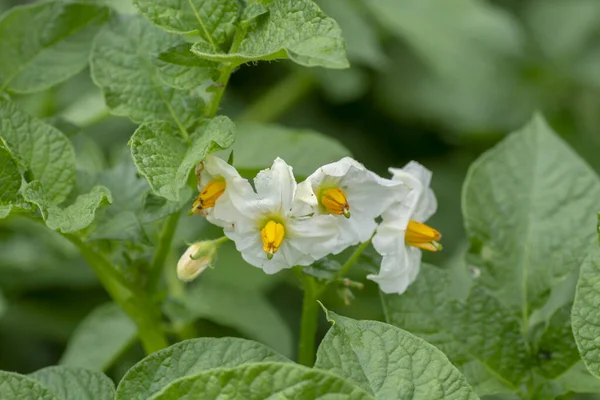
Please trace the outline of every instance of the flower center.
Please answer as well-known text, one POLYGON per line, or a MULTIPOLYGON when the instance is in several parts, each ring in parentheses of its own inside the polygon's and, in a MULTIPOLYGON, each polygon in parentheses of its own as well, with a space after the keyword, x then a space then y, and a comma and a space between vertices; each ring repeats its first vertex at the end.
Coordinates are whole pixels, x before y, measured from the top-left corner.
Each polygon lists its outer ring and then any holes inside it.
POLYGON ((261 230, 261 236, 263 244, 263 249, 267 256, 269 260, 273 258, 273 256, 277 251, 281 245, 285 235, 285 230, 284 226, 280 223, 273 220, 269 220, 265 226, 261 230))
POLYGON ((207 183, 201 192, 198 197, 194 202, 192 208, 192 213, 196 214, 207 208, 214 207, 215 203, 220 196, 224 193, 226 186, 226 182, 223 180, 212 180, 207 183))
POLYGON ((339 215, 343 215, 347 218, 350 218, 350 206, 347 200, 346 195, 342 189, 338 188, 327 189, 322 195, 321 198, 321 203, 326 209, 329 213, 339 215))
POLYGON ((408 245, 433 252, 442 250, 442 246, 438 242, 441 238, 440 232, 422 223, 410 220, 407 227, 405 235, 405 240, 408 245))

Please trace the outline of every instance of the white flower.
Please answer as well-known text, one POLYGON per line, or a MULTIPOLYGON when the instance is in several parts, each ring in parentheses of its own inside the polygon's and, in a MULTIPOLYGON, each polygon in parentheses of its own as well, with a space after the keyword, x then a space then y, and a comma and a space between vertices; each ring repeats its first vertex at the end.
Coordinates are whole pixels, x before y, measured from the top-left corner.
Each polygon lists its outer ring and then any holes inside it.
POLYGON ((437 203, 434 193, 429 187, 431 179, 431 172, 419 163, 411 161, 402 169, 389 168, 394 181, 402 182, 409 190, 405 199, 393 205, 381 215, 383 220, 378 227, 372 242, 376 250, 383 256, 379 274, 375 275, 368 275, 367 278, 377 282, 383 292, 402 294, 416 278, 420 268, 422 249, 433 251, 441 250, 441 246, 438 242, 441 237, 439 232, 423 223, 437 210, 437 203))
POLYGON ((292 170, 282 159, 277 158, 270 169, 260 171, 254 180, 256 192, 244 198, 240 197, 232 198, 232 202, 236 209, 234 216, 234 225, 224 229, 225 234, 234 241, 237 249, 248 263, 261 268, 267 273, 271 274, 296 265, 308 265, 331 252, 326 245, 337 232, 329 219, 323 216, 304 217, 292 212, 296 185, 292 170))
POLYGON ((217 246, 213 241, 196 242, 189 247, 180 258, 177 265, 177 275, 180 280, 185 281, 191 281, 193 280, 208 267, 211 265, 215 258, 217 253, 217 246))
POLYGON ((346 157, 338 161, 322 166, 303 182, 299 184, 296 196, 298 200, 295 209, 297 213, 305 214, 312 213, 319 215, 328 215, 332 222, 337 228, 339 233, 331 245, 332 253, 336 254, 348 247, 369 240, 374 232, 377 225, 375 219, 393 203, 401 199, 406 193, 401 182, 381 178, 350 157, 346 157))
POLYGON ((254 194, 251 186, 248 181, 240 176, 237 170, 219 157, 209 155, 198 166, 196 172, 198 176, 198 189, 200 193, 192 207, 192 214, 200 213, 206 216, 211 223, 223 227, 231 226, 237 218, 236 216, 237 210, 233 205, 234 200, 239 201, 254 194))

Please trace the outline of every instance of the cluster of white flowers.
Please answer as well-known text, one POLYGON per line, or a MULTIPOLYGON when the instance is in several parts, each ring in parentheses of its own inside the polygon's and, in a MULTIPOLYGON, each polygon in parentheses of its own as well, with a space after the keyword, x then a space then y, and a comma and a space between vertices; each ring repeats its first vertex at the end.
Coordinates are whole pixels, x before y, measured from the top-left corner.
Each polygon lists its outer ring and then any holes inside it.
POLYGON ((305 266, 330 254, 337 254, 347 248, 372 239, 373 246, 382 256, 380 273, 367 277, 378 283, 384 293, 403 293, 418 275, 421 259, 421 249, 435 251, 441 248, 438 242, 441 236, 437 231, 422 223, 435 212, 437 206, 435 196, 429 187, 431 172, 417 162, 411 162, 402 169, 390 169, 392 179, 382 178, 351 158, 347 157, 321 167, 304 181, 297 184, 290 166, 278 157, 270 168, 260 171, 254 179, 254 185, 240 176, 235 168, 216 156, 208 156, 198 168, 200 194, 194 203, 192 211, 206 216, 208 221, 223 228, 226 236, 231 239, 246 261, 270 274, 297 265, 305 266))

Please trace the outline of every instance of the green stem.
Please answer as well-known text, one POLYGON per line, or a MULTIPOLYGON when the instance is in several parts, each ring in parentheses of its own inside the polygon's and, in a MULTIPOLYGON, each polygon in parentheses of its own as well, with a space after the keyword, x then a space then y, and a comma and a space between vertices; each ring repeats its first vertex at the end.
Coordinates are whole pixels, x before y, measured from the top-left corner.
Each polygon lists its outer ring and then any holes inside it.
POLYGON ((125 311, 138 327, 138 334, 145 350, 147 354, 155 352, 168 346, 168 343, 163 331, 159 312, 157 312, 150 299, 143 294, 135 287, 125 280, 123 276, 117 272, 106 258, 96 252, 78 238, 70 235, 63 235, 79 249, 82 255, 95 272, 103 286, 114 301, 125 311))
POLYGON ((165 262, 170 251, 172 242, 177 226, 180 215, 177 211, 169 216, 161 232, 157 248, 152 261, 148 282, 148 286, 151 293, 155 291, 157 287, 165 267, 165 262))
POLYGON ((314 365, 315 357, 315 338, 317 330, 318 314, 318 293, 320 293, 317 283, 313 277, 303 273, 301 268, 295 266, 294 268, 302 283, 304 291, 299 347, 299 363, 306 366, 311 367, 314 365))
POLYGON ((331 282, 333 282, 344 277, 348 272, 352 266, 359 258, 365 249, 367 248, 371 241, 371 238, 357 247, 338 272, 335 277, 331 282))
POLYGON ((309 73, 296 71, 292 73, 272 87, 256 101, 251 104, 242 114, 238 116, 237 120, 241 122, 258 122, 263 123, 277 120, 283 114, 294 104, 310 92, 315 87, 316 83, 313 77, 309 73))
MULTIPOLYGON (((217 113, 223 96, 231 75, 233 72, 239 65, 233 62, 225 63, 221 71, 220 75, 215 84, 215 90, 212 98, 210 104, 206 107, 204 116, 207 118, 213 118, 217 113)), ((244 29, 238 29, 236 33, 231 47, 229 53, 234 53, 239 47, 246 33, 244 29)))

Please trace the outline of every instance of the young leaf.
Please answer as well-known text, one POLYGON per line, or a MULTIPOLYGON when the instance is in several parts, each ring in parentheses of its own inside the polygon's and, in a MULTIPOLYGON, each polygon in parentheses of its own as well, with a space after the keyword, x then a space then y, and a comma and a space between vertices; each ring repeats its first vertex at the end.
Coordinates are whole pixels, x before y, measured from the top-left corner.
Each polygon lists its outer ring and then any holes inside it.
POLYGON ((600 336, 600 248, 596 244, 593 249, 583 263, 581 267, 579 280, 577 287, 575 299, 572 311, 572 324, 573 332, 579 351, 584 362, 591 373, 600 379, 600 344, 598 339, 600 336))
POLYGON ((16 399, 57 400, 65 400, 54 394, 51 390, 35 380, 29 377, 15 373, 3 371, 0 371, 0 398, 5 399, 16 399))
POLYGON ((295 176, 306 177, 313 173, 320 166, 340 159, 346 156, 351 156, 350 151, 337 141, 314 131, 301 129, 292 129, 276 125, 252 124, 238 124, 236 128, 236 141, 233 147, 235 155, 234 166, 246 175, 253 176, 261 169, 268 168, 276 157, 281 157, 293 167, 295 176))
POLYGON ((211 82, 217 79, 218 75, 218 64, 200 58, 190 51, 191 44, 187 43, 183 43, 172 47, 161 52, 154 60, 155 65, 158 67, 159 77, 165 84, 178 89, 187 90, 198 87, 200 83, 207 82, 211 82))
POLYGON ((26 169, 30 179, 39 181, 43 187, 43 193, 50 203, 58 204, 65 200, 75 184, 75 156, 71 142, 58 130, 30 116, 18 108, 14 103, 0 97, 0 139, 16 161, 26 169))
POLYGON ((147 180, 155 193, 172 201, 179 201, 180 189, 184 187, 191 170, 211 152, 227 148, 233 144, 235 126, 231 120, 223 116, 219 116, 209 120, 202 120, 190 134, 191 145, 181 138, 180 132, 174 124, 167 122, 154 122, 141 125, 135 132, 130 140, 131 152, 135 163, 139 171, 147 180))
POLYGON ((477 399, 476 394, 466 380, 441 351, 423 340, 393 326, 375 321, 359 321, 340 316, 330 311, 326 311, 328 320, 333 324, 319 347, 315 367, 326 370, 353 381, 369 393, 380 399, 421 399, 425 400, 444 399, 477 399))
POLYGON ((185 296, 184 305, 187 310, 187 314, 194 319, 205 318, 223 325, 232 327, 251 338, 267 345, 284 355, 291 356, 293 352, 293 339, 291 329, 275 308, 256 289, 246 290, 229 285, 220 284, 213 282, 201 282, 188 291, 185 296), (224 297, 223 293, 230 293, 224 297))
POLYGON ((5 89, 20 93, 29 93, 43 90, 66 80, 79 72, 87 65, 92 41, 100 27, 107 19, 109 14, 107 8, 92 5, 74 4, 58 1, 46 2, 13 8, 0 18, 0 60, 0 92, 5 89))
POLYGON ((83 320, 78 326, 69 340, 67 347, 59 362, 62 365, 100 371, 106 370, 133 341, 137 335, 137 330, 136 326, 120 307, 113 303, 107 303, 96 308, 88 315, 83 320))
POLYGON ((119 384, 115 400, 144 400, 150 398, 172 382, 184 377, 193 375, 199 372, 216 368, 229 368, 249 363, 266 362, 287 362, 288 360, 265 346, 255 342, 236 338, 200 338, 180 342, 168 348, 152 354, 141 361, 128 371, 119 384))
POLYGON ((112 20, 96 37, 91 57, 91 69, 94 82, 103 90, 106 103, 113 114, 127 116, 135 122, 166 120, 173 121, 183 130, 185 125, 199 113, 203 102, 198 96, 188 90, 177 90, 161 82, 158 76, 157 66, 153 62, 154 57, 163 50, 183 43, 179 37, 167 33, 154 26, 141 16, 121 16, 112 20))
POLYGON ((552 287, 563 280, 580 265, 590 244, 595 241, 595 214, 600 196, 600 180, 587 164, 556 136, 541 116, 535 116, 531 122, 482 156, 471 166, 463 189, 463 210, 467 232, 471 242, 469 261, 481 270, 480 282, 497 296, 503 304, 521 316, 524 332, 529 329, 528 319, 532 311, 544 304, 552 287))
POLYGON ((326 16, 312 0, 275 0, 264 3, 269 12, 258 16, 248 28, 246 35, 239 45, 229 53, 219 52, 205 42, 198 42, 191 49, 201 57, 214 61, 227 61, 238 65, 253 61, 283 59, 287 58, 301 65, 309 67, 319 66, 329 68, 347 68, 349 64, 346 58, 344 43, 339 25, 332 19, 326 16))
POLYGON ((526 377, 529 369, 528 345, 522 337, 518 321, 492 297, 479 287, 475 286, 465 301, 455 300, 450 294, 449 278, 447 272, 429 265, 423 265, 418 279, 402 296, 386 295, 383 299, 389 323, 402 328, 422 338, 439 348, 461 371, 480 396, 515 392, 526 377))
POLYGON ((213 369, 191 376, 176 380, 155 396, 152 400, 175 400, 202 392, 202 400, 227 398, 234 393, 240 398, 255 400, 286 398, 324 400, 334 398, 338 400, 369 400, 374 398, 347 380, 326 372, 294 364, 270 363, 258 363, 228 369, 224 368, 213 369))
POLYGON ((73 368, 62 366, 51 366, 37 371, 29 375, 29 377, 39 382, 61 398, 65 400, 71 399, 86 400, 111 400, 114 398, 115 390, 114 384, 107 376, 102 373, 79 368, 73 368))
POLYGON ((223 44, 230 42, 240 10, 239 2, 235 0, 135 0, 136 5, 141 13, 162 28, 173 33, 200 36, 214 51, 223 50, 223 44))
POLYGON ((75 199, 74 203, 64 208, 56 205, 51 202, 46 195, 40 181, 33 181, 24 186, 22 192, 24 199, 38 206, 48 228, 54 230, 64 233, 70 233, 82 230, 91 224, 95 216, 96 209, 103 204, 111 203, 112 199, 110 191, 106 188, 102 186, 96 186, 88 193, 80 195, 75 199))
POLYGON ((5 218, 10 212, 15 203, 19 202, 20 195, 18 193, 22 179, 19 169, 12 156, 7 149, 0 147, 0 219, 5 218))

